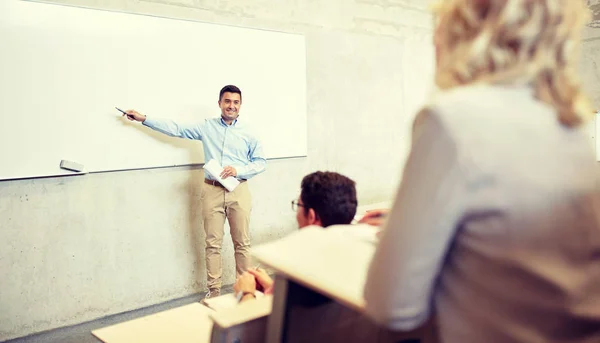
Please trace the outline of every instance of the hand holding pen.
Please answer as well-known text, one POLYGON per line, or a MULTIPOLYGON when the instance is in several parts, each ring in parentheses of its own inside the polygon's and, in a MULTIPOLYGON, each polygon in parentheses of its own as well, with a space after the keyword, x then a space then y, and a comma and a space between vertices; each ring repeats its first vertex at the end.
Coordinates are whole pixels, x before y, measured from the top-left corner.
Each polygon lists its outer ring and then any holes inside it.
POLYGON ((134 110, 130 110, 124 111, 117 107, 114 107, 131 121, 135 121, 142 122, 146 119, 146 116, 134 110))

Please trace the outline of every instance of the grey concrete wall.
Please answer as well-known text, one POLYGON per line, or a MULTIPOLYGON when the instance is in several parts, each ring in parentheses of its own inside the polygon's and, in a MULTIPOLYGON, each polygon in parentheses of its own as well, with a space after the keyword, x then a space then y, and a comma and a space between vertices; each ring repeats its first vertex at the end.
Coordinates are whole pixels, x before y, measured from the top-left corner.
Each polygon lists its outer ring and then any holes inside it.
POLYGON ((589 26, 592 27, 596 28, 600 28, 600 1, 598 0, 586 0, 586 2, 591 11, 592 15, 592 20, 589 26))
MULTIPOLYGON (((202 178, 201 170, 195 167, 183 167, 95 174, 65 178, 51 178, 0 182, 0 309, 0 341, 142 307, 205 290, 203 236, 197 196, 202 178)), ((406 149, 406 124, 412 115, 405 109, 403 73, 409 66, 402 63, 406 40, 429 40, 431 19, 427 11, 427 0, 51 0, 58 3, 289 32, 305 34, 307 41, 309 157, 271 161, 267 172, 250 181, 254 204, 251 226, 254 245, 278 238, 296 228, 289 202, 298 194, 300 178, 310 171, 327 169, 341 172, 357 180, 359 199, 362 204, 388 200, 394 191, 406 149)), ((224 250, 225 284, 234 282, 233 248, 227 235, 224 250)))

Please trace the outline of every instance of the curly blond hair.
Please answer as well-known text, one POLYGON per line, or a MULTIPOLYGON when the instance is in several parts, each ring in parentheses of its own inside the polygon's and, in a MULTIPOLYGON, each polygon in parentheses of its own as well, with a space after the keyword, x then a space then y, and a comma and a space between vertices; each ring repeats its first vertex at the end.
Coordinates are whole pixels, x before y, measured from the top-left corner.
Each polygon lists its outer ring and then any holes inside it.
POLYGON ((476 82, 503 84, 528 84, 534 88, 536 97, 556 109, 560 123, 569 127, 576 127, 592 116, 594 112, 587 98, 582 91, 576 72, 582 28, 588 20, 588 10, 583 0, 440 0, 434 9, 438 21, 435 41, 438 51, 438 64, 435 78, 439 88, 445 89, 476 82))

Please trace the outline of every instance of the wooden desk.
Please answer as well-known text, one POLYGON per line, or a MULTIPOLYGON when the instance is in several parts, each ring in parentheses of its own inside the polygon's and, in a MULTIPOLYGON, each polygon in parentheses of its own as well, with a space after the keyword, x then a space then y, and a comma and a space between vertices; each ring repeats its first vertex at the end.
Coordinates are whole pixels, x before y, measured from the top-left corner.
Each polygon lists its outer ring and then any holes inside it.
POLYGON ((412 332, 394 332, 379 326, 364 315, 365 302, 362 295, 368 268, 376 246, 371 240, 352 233, 344 232, 344 227, 333 227, 328 229, 310 228, 304 229, 279 241, 255 248, 254 255, 260 262, 274 269, 277 273, 272 312, 267 321, 267 343, 282 342, 418 342, 424 343, 437 342, 434 328, 432 322, 412 332))
POLYGON ((92 331, 92 334, 104 342, 109 343, 160 343, 167 342, 190 343, 206 343, 210 342, 210 336, 213 323, 209 316, 214 311, 198 303, 194 303, 184 306, 157 313, 92 331))
POLYGON ((267 324, 267 316, 271 313, 272 301, 272 296, 265 296, 252 301, 238 304, 236 300, 233 304, 226 298, 235 296, 230 294, 222 296, 221 301, 213 301, 212 304, 219 304, 218 310, 214 310, 199 303, 194 303, 121 323, 92 331, 93 335, 106 343, 162 343, 166 342, 189 343, 264 343, 267 324))
POLYGON ((271 312, 272 304, 272 297, 268 295, 255 300, 241 303, 233 307, 223 309, 211 314, 213 324, 210 343, 264 343, 267 324, 267 318, 271 312))

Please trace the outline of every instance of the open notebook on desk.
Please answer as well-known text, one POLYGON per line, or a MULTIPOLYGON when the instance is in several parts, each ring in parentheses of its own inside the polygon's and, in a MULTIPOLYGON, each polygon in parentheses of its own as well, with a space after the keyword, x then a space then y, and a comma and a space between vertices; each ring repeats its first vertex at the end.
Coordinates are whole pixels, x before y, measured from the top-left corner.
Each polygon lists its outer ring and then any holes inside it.
POLYGON ((376 229, 366 225, 337 225, 324 229, 316 226, 304 228, 280 240, 256 247, 253 252, 257 260, 294 281, 331 298, 351 308, 360 311, 364 308, 363 290, 368 268, 376 246, 373 239, 366 239, 366 237, 374 237, 376 229), (367 230, 362 233, 352 232, 360 229, 367 230))

